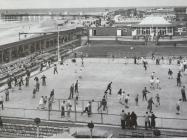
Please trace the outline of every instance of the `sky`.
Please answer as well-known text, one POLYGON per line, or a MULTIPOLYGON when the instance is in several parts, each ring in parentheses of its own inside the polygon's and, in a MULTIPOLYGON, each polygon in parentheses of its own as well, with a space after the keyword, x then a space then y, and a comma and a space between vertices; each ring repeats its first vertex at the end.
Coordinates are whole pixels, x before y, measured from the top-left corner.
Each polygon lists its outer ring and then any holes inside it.
POLYGON ((156 6, 187 6, 187 0, 0 0, 0 9, 16 9, 35 8, 80 8, 99 7, 137 7, 156 6))

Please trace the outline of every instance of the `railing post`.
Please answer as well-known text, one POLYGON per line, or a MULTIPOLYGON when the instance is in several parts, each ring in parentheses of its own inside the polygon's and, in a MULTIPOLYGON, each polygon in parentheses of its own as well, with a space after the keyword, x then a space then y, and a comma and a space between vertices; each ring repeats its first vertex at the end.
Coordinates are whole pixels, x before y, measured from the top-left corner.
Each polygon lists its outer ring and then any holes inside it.
POLYGON ((101 109, 101 122, 103 125, 103 113, 101 109))
POLYGON ((48 120, 50 120, 50 109, 48 109, 48 120))
POLYGON ((76 99, 74 99, 74 107, 75 119, 75 123, 77 121, 77 117, 76 104, 76 99))
POLYGON ((58 99, 59 109, 60 110, 61 110, 60 105, 60 99, 58 99))
POLYGON ((25 108, 24 110, 24 119, 25 117, 25 108))

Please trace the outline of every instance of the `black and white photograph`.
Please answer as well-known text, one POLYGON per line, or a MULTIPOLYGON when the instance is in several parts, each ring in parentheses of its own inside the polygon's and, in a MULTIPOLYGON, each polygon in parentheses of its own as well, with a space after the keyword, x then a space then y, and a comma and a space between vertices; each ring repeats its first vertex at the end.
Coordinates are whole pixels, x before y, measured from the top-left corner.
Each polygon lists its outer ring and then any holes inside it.
POLYGON ((187 99, 186 95, 187 91, 187 0, 0 0, 0 137, 3 138, 78 138, 139 138, 187 138, 187 99))

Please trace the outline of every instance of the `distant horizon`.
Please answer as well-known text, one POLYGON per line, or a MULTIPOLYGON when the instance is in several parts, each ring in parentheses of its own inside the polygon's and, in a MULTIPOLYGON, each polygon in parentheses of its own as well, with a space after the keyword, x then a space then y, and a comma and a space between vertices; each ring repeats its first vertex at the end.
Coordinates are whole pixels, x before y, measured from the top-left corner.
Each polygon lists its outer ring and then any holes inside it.
POLYGON ((187 8, 187 4, 186 6, 124 6, 120 7, 116 6, 112 7, 66 7, 62 8, 64 7, 60 8, 59 7, 55 8, 48 8, 44 7, 38 8, 0 8, 2 10, 24 10, 29 9, 27 10, 38 9, 87 9, 91 8, 89 9, 94 8, 106 8, 104 9, 111 8, 175 8, 176 7, 187 8))
POLYGON ((75 8, 106 8, 104 7, 111 8, 120 7, 124 8, 133 7, 143 7, 141 8, 150 7, 187 7, 187 0, 0 0, 0 9, 51 9, 59 9, 68 8, 66 9, 75 8))

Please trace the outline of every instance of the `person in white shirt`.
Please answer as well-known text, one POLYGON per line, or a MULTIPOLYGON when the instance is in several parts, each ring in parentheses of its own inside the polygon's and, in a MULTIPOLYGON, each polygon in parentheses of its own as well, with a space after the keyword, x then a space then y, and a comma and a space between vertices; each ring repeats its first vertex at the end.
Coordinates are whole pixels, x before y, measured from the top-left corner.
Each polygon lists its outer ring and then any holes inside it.
POLYGON ((180 105, 182 100, 180 98, 177 102, 176 107, 177 113, 175 114, 179 115, 180 113, 180 105))
POLYGON ((156 87, 158 89, 160 89, 160 81, 158 77, 155 81, 156 87))
POLYGON ((154 83, 155 79, 154 81, 153 76, 150 80, 150 88, 153 89, 154 89, 154 83))

